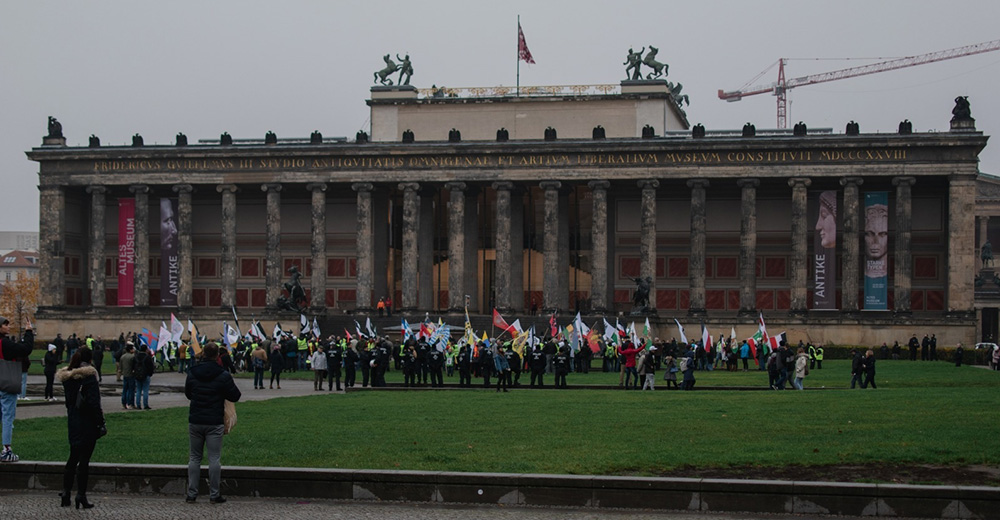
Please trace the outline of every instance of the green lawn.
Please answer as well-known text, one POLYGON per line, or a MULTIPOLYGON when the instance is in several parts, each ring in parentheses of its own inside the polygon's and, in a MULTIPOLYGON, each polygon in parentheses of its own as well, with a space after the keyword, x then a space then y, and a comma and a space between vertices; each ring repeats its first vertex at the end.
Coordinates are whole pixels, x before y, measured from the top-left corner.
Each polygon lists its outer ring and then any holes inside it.
MULTIPOLYGON (((848 362, 832 361, 807 379, 807 385, 842 388, 817 392, 769 391, 648 392, 608 390, 516 390, 504 395, 482 390, 355 392, 344 395, 322 395, 238 404, 239 424, 225 442, 224 463, 228 465, 632 475, 656 475, 682 467, 770 466, 880 463, 999 464, 1000 448, 991 438, 996 428, 995 408, 1000 399, 1000 374, 975 367, 956 368, 948 363, 881 362, 877 390, 846 390, 848 362)), ((100 462, 184 464, 187 458, 186 408, 108 415, 109 436, 99 442, 93 459, 100 462)), ((64 460, 68 453, 64 418, 18 420, 15 438, 18 453, 26 460, 64 460)), ((763 373, 698 373, 699 385, 767 385, 763 373)), ((570 382, 607 382, 617 376, 595 373, 569 376, 570 382)))

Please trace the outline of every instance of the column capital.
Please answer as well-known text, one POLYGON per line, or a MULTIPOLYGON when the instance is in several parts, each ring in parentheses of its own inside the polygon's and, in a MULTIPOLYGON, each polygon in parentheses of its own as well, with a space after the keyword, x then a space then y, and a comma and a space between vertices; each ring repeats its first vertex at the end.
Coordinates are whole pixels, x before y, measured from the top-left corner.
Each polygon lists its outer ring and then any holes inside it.
POLYGON ((311 192, 320 191, 325 192, 327 189, 327 183, 309 183, 306 185, 306 189, 311 192))
POLYGON ((916 177, 910 176, 901 176, 897 177, 892 177, 892 185, 894 186, 907 185, 912 186, 916 181, 916 177))
POLYGON ((796 177, 788 179, 788 185, 793 188, 798 187, 809 187, 811 184, 811 179, 803 177, 796 177))
POLYGON ((90 194, 104 194, 107 192, 107 188, 104 186, 95 185, 91 185, 86 187, 86 192, 90 194))
POLYGON ((541 189, 548 191, 549 190, 557 190, 562 187, 562 183, 558 181, 542 181, 539 185, 541 189))
POLYGON ((420 184, 413 182, 408 182, 404 183, 399 183, 397 188, 406 192, 412 192, 417 193, 420 189, 420 184))
POLYGON ((863 179, 859 177, 845 177, 840 180, 840 184, 845 187, 849 185, 859 186, 863 184, 863 179))
POLYGON ((588 182, 588 186, 591 190, 595 191, 600 190, 607 190, 610 186, 610 182, 606 180, 598 180, 596 181, 592 181, 588 182))
POLYGON ((511 191, 514 187, 514 183, 509 181, 500 181, 492 183, 492 188, 497 191, 511 191))
POLYGON ((705 188, 709 187, 710 183, 708 179, 702 178, 697 178, 695 179, 689 179, 686 183, 689 188, 705 188))
POLYGON ((282 190, 282 185, 278 183, 266 183, 261 185, 261 190, 264 192, 272 192, 270 191, 279 192, 282 190))
POLYGON ((466 183, 462 182, 447 182, 444 187, 450 191, 457 191, 461 192, 466 190, 468 187, 466 183))
POLYGON ((129 185, 129 191, 134 194, 145 193, 149 192, 149 185, 135 184, 137 185, 129 185))
POLYGON ((179 184, 173 186, 172 189, 175 193, 193 193, 193 186, 190 184, 179 184))
POLYGON ((216 187, 217 192, 224 193, 228 192, 231 193, 235 193, 238 189, 235 184, 221 184, 216 187))
POLYGON ((357 192, 372 192, 374 189, 374 185, 371 183, 351 183, 351 189, 357 192))
POLYGON ((639 188, 644 190, 649 189, 655 189, 659 187, 659 181, 654 179, 645 179, 637 181, 637 185, 639 188))
POLYGON ((756 178, 743 178, 737 180, 737 185, 741 188, 746 188, 751 187, 755 188, 759 186, 760 181, 756 178))

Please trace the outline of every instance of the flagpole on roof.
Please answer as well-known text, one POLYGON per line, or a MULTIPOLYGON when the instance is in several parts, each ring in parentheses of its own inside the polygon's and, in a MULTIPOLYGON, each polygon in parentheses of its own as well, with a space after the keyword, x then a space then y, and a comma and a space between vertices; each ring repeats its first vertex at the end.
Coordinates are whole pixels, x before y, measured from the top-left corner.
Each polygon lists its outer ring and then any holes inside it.
POLYGON ((518 52, 516 58, 517 65, 516 84, 516 97, 519 97, 519 67, 521 59, 521 54, 520 50, 521 46, 521 35, 522 33, 520 23, 520 19, 519 14, 517 18, 518 32, 518 52))

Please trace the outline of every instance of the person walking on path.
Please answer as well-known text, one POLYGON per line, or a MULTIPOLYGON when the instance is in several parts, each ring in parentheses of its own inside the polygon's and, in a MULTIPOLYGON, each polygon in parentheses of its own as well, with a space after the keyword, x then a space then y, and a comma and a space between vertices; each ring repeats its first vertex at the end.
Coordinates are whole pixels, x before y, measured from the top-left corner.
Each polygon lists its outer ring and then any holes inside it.
POLYGON ((319 391, 323 390, 323 384, 326 378, 327 364, 327 358, 322 346, 317 346, 317 349, 310 358, 310 363, 311 367, 314 371, 314 391, 319 391))
POLYGON ((811 356, 807 354, 804 348, 799 347, 795 357, 793 386, 798 390, 804 390, 804 378, 808 375, 811 356))
POLYGON ((119 364, 123 379, 123 383, 121 401, 123 409, 132 409, 134 401, 136 388, 135 381, 133 374, 135 356, 134 353, 134 345, 130 340, 126 345, 124 353, 120 356, 119 364))
POLYGON ((0 423, 2 430, 2 441, 3 447, 0 453, 0 462, 16 462, 20 459, 12 450, 12 434, 16 411, 17 399, 21 385, 21 364, 20 358, 28 358, 33 348, 34 340, 34 333, 29 323, 19 343, 9 336, 10 332, 10 321, 6 318, 0 316, 0 423))
POLYGON ((92 351, 85 346, 76 350, 68 365, 58 372, 57 377, 63 386, 66 399, 68 434, 70 449, 70 455, 64 470, 63 490, 60 495, 62 507, 69 507, 74 477, 77 483, 76 508, 90 509, 95 505, 87 500, 86 494, 88 483, 90 459, 96 446, 97 439, 107 433, 102 407, 97 371, 91 364, 93 357, 92 351))
POLYGON ((44 397, 46 401, 54 401, 54 380, 57 369, 61 361, 61 357, 57 354, 57 347, 53 344, 48 344, 48 350, 43 359, 44 367, 44 373, 46 380, 45 393, 44 397))
POLYGON ((190 445, 188 469, 188 488, 185 502, 194 503, 198 495, 200 468, 206 446, 209 465, 209 481, 210 503, 219 504, 226 502, 220 491, 221 473, 221 453, 224 430, 224 401, 238 402, 241 397, 241 393, 231 374, 218 364, 219 348, 214 342, 209 342, 203 347, 202 360, 190 369, 185 385, 185 395, 190 400, 189 417, 189 433, 190 445))
POLYGON ((875 363, 876 361, 873 350, 868 349, 865 355, 863 363, 864 376, 861 382, 861 388, 866 389, 870 384, 873 389, 877 389, 875 378, 875 363))

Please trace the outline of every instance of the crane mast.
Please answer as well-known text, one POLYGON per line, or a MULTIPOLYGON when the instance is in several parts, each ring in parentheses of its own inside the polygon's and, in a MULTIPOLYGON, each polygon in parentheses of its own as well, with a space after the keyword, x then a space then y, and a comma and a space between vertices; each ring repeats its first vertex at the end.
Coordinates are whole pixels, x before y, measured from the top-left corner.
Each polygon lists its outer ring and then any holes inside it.
POLYGON ((770 93, 777 97, 777 128, 787 128, 787 91, 793 88, 867 75, 972 55, 1000 50, 1000 39, 926 54, 894 59, 857 67, 853 67, 795 78, 786 81, 784 68, 788 58, 778 59, 778 80, 773 83, 742 88, 734 91, 718 91, 718 98, 731 102, 738 101, 747 96, 770 93))

